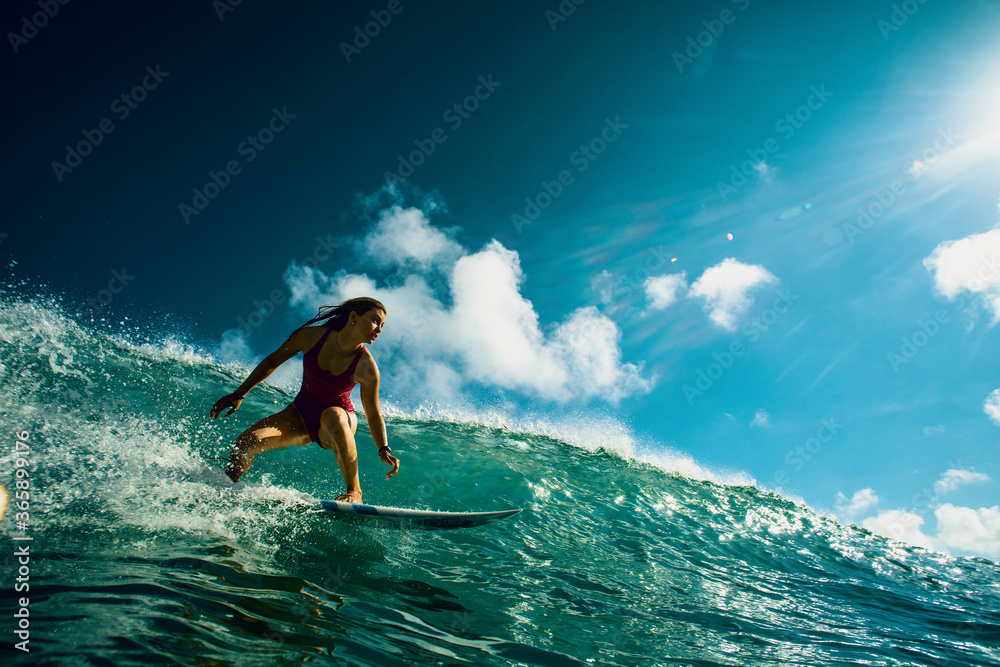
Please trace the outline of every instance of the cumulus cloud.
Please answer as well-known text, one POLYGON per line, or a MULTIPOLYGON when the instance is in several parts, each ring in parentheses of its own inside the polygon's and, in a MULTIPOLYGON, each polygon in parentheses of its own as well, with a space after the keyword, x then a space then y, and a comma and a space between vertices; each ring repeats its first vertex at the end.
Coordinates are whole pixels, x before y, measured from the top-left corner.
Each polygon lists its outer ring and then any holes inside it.
POLYGON ((990 481, 988 475, 969 470, 949 469, 937 481, 934 486, 936 492, 941 495, 952 492, 963 486, 983 482, 990 481))
POLYGON ((1000 556, 1000 506, 976 509, 945 504, 938 508, 935 513, 938 523, 938 539, 948 547, 981 555, 996 559, 1000 556))
MULTIPOLYGON (((563 321, 543 327, 532 303, 520 293, 524 277, 518 254, 494 239, 477 252, 457 251, 447 243, 428 243, 423 265, 416 254, 394 254, 394 261, 413 269, 434 265, 447 275, 447 285, 432 286, 420 273, 407 274, 401 284, 383 284, 367 275, 342 271, 331 277, 314 268, 292 265, 284 276, 290 291, 289 304, 314 313, 318 307, 366 294, 382 301, 388 309, 386 325, 375 347, 385 388, 400 396, 409 395, 419 400, 457 401, 471 385, 491 386, 562 402, 597 397, 616 403, 627 396, 651 391, 654 380, 642 376, 642 364, 623 363, 619 343, 622 334, 615 323, 592 306, 575 309, 563 321), (450 266, 440 260, 450 256, 450 266)), ((437 240, 423 212, 399 209, 389 216, 397 224, 419 231, 416 238, 437 240)), ((361 242, 367 251, 393 245, 384 240, 384 215, 361 242)))
POLYGON ((678 274, 656 276, 648 278, 643 284, 646 294, 649 311, 663 310, 677 302, 687 288, 687 280, 686 271, 678 274))
POLYGON ((455 265, 451 279, 451 288, 454 305, 450 317, 453 326, 452 335, 457 353, 463 358, 466 370, 474 379, 508 388, 532 385, 546 395, 565 385, 568 379, 567 370, 552 354, 545 354, 545 344, 536 313, 531 303, 519 293, 523 275, 517 254, 493 239, 482 251, 463 258, 455 265))
POLYGON ((837 493, 836 506, 836 511, 849 519, 855 517, 873 507, 880 501, 872 488, 866 488, 858 491, 849 499, 841 492, 837 493))
POLYGON ((593 306, 575 310, 566 321, 558 325, 551 337, 548 347, 567 371, 570 386, 578 387, 590 382, 602 388, 603 396, 614 403, 629 395, 646 393, 652 389, 652 381, 642 377, 640 365, 622 363, 619 345, 621 333, 613 321, 602 315, 593 306))
POLYGON ((736 329, 736 321, 739 316, 748 310, 753 303, 750 293, 760 286, 776 282, 777 278, 762 266, 742 263, 733 258, 727 258, 723 262, 708 269, 691 285, 690 296, 702 298, 711 320, 724 329, 732 331, 736 329))
POLYGON ((924 266, 933 273, 937 290, 948 299, 954 299, 963 291, 982 296, 988 308, 993 314, 993 323, 1000 321, 1000 227, 990 231, 942 243, 923 261, 924 266))
MULTIPOLYGON (((937 533, 929 536, 922 530, 926 519, 917 513, 898 509, 880 511, 876 516, 867 518, 861 523, 862 527, 876 534, 902 542, 932 550, 947 551, 953 550, 995 559, 1000 558, 1000 506, 986 507, 976 509, 945 504, 936 509, 937 533)), ((947 470, 934 486, 939 493, 947 493, 967 484, 985 481, 989 479, 986 475, 965 470, 947 470)), ((870 488, 858 492, 850 499, 838 493, 837 511, 849 515, 857 515, 873 507, 879 500, 870 488)))
POLYGON ((989 394, 984 404, 984 411, 995 424, 1000 425, 1000 389, 997 389, 989 394))
POLYGON ((750 425, 752 427, 770 428, 771 426, 769 415, 764 409, 758 409, 755 414, 754 418, 750 425))
POLYGON ((932 538, 924 534, 921 528, 925 520, 917 514, 900 510, 886 510, 873 517, 863 520, 862 527, 876 534, 896 540, 928 549, 933 549, 937 548, 932 538))
POLYGON ((431 225, 423 210, 395 205, 381 212, 378 221, 361 242, 364 252, 380 266, 412 266, 420 270, 427 270, 433 267, 448 267, 464 254, 463 248, 448 235, 455 229, 443 230, 431 225))

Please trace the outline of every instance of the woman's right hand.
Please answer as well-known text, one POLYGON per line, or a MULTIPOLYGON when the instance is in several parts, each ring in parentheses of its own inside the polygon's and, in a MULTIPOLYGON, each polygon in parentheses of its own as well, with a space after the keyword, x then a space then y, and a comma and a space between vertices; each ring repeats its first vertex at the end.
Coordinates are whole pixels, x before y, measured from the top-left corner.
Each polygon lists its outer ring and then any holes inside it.
POLYGON ((218 400, 213 406, 210 414, 212 419, 216 419, 222 411, 228 407, 230 411, 221 416, 227 417, 238 409, 244 397, 236 393, 232 393, 218 400))

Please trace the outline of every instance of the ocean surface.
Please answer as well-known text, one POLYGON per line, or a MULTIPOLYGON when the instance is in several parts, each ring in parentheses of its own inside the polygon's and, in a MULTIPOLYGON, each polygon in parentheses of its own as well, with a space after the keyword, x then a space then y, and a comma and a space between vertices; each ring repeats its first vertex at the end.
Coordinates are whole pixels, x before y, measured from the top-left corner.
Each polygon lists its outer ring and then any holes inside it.
POLYGON ((0 298, 0 484, 14 490, 18 433, 27 439, 28 520, 19 528, 13 507, 0 522, 2 596, 1 649, 3 665, 743 665, 1000 665, 1000 568, 989 560, 953 557, 897 543, 830 519, 748 483, 688 473, 687 468, 629 454, 612 431, 507 424, 495 416, 389 411, 386 426, 402 471, 387 483, 363 418, 358 430, 363 489, 369 503, 459 511, 524 508, 513 518, 484 527, 447 531, 405 531, 341 523, 315 506, 342 491, 334 455, 313 444, 260 455, 243 483, 234 486, 221 471, 230 443, 242 429, 291 400, 288 389, 262 385, 224 423, 207 420, 210 405, 244 379, 247 369, 218 363, 210 353, 170 338, 140 338, 139 327, 73 316, 50 298, 7 295, 0 298), (19 548, 29 545, 27 591, 15 592, 19 548), (15 649, 20 609, 28 609, 28 653, 15 649))

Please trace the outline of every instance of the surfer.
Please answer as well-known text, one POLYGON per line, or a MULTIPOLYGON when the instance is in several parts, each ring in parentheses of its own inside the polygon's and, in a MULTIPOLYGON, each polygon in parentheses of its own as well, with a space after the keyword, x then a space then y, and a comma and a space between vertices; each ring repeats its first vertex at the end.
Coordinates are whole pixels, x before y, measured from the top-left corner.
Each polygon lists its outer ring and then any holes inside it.
POLYGON ((372 343, 378 336, 386 320, 386 309, 379 301, 369 298, 355 298, 335 306, 321 307, 318 315, 293 332, 285 343, 261 362, 235 392, 219 399, 210 410, 212 420, 227 408, 224 418, 236 411, 248 392, 289 359, 304 352, 302 387, 292 403, 282 410, 259 421, 242 433, 232 446, 226 473, 236 483, 249 468, 257 454, 274 449, 316 442, 325 449, 333 449, 347 488, 336 500, 357 503, 362 501, 355 440, 357 420, 349 394, 356 384, 361 384, 361 397, 371 434, 382 461, 393 467, 386 477, 390 478, 398 472, 399 460, 391 454, 378 398, 379 372, 375 361, 363 343, 372 343))

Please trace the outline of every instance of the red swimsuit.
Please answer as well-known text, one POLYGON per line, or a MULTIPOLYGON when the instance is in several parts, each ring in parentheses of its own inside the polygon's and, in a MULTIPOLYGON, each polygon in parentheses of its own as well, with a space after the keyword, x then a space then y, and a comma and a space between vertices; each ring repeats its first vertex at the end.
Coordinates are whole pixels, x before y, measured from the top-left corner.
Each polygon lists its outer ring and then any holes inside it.
POLYGON ((303 381, 300 391, 292 403, 298 411, 313 441, 319 442, 320 417, 324 410, 330 407, 340 407, 349 413, 354 411, 349 394, 356 384, 353 380, 354 372, 365 348, 363 344, 346 371, 338 375, 334 375, 320 368, 318 362, 319 353, 332 330, 328 329, 316 345, 305 353, 303 363, 303 381))

